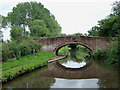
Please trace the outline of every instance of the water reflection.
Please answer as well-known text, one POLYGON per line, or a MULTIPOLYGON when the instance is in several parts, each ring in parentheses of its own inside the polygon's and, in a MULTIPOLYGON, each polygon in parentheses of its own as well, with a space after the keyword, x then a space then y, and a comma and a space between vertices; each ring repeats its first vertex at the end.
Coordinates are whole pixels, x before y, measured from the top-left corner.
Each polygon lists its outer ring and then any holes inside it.
POLYGON ((80 63, 74 62, 72 60, 70 61, 66 62, 68 63, 62 63, 62 65, 68 68, 80 68, 86 65, 86 62, 82 62, 80 63))
POLYGON ((54 85, 50 87, 53 88, 91 88, 89 87, 94 88, 98 88, 99 87, 97 83, 98 81, 98 79, 65 79, 55 78, 55 81, 57 81, 53 84, 54 85), (91 84, 91 82, 92 82, 92 83, 91 84), (88 85, 88 83, 89 83, 89 84, 88 85))
POLYGON ((3 84, 3 88, 48 88, 49 89, 51 85, 53 85, 55 83, 55 79, 53 78, 41 76, 41 74, 42 72, 47 70, 47 67, 45 67, 39 70, 37 70, 31 73, 26 74, 11 81, 5 84, 3 84))
MULTIPOLYGON (((82 54, 79 52, 78 54, 78 51, 75 51, 74 54, 70 54, 70 56, 67 56, 69 57, 63 60, 58 61, 60 62, 55 62, 48 64, 49 65, 41 69, 39 69, 35 71, 24 75, 3 85, 4 88, 49 88, 47 89, 54 88, 115 88, 119 87, 118 78, 118 73, 116 69, 109 65, 105 65, 104 63, 99 62, 95 62, 92 60, 84 61, 80 59, 79 54, 82 54), (73 58, 76 53, 76 59, 71 59, 73 58)), ((83 52, 82 53, 83 55, 83 52)))

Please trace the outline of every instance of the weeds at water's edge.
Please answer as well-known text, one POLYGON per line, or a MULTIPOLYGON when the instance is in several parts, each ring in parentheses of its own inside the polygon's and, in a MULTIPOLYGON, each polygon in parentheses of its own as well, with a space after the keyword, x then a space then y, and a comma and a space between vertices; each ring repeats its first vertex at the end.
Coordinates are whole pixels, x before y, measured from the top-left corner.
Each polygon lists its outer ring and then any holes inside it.
POLYGON ((25 65, 22 67, 18 67, 14 69, 8 70, 4 72, 3 71, 2 80, 3 83, 8 81, 9 80, 15 79, 14 78, 19 76, 19 75, 27 73, 35 70, 36 69, 41 67, 47 65, 48 62, 46 60, 46 62, 39 64, 33 64, 35 65, 32 64, 28 66, 29 65, 25 65))

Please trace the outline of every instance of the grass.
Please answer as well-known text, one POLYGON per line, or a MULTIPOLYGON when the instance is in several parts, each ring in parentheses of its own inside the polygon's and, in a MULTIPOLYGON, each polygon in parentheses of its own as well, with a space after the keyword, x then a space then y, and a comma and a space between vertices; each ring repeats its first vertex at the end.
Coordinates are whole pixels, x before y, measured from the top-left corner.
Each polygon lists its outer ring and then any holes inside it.
POLYGON ((7 82, 7 80, 12 79, 17 76, 23 73, 31 71, 39 67, 40 67, 45 65, 49 62, 46 60, 52 57, 53 57, 57 56, 52 53, 48 52, 38 52, 40 53, 36 53, 35 57, 34 55, 29 55, 19 59, 20 60, 11 61, 3 63, 2 64, 2 82, 7 82))

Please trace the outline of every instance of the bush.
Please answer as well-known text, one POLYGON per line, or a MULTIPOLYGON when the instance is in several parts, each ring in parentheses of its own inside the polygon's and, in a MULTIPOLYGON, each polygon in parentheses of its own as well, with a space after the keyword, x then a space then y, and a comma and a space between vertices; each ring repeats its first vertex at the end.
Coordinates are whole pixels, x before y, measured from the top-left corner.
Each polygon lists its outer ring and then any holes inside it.
POLYGON ((28 41, 27 43, 26 39, 25 41, 21 42, 19 46, 19 50, 21 51, 21 56, 24 56, 29 54, 33 51, 32 50, 30 46, 28 41))
POLYGON ((41 45, 42 44, 38 43, 31 38, 28 38, 28 39, 21 41, 23 42, 18 43, 17 41, 13 41, 1 44, 3 45, 2 48, 2 61, 7 61, 8 59, 17 58, 17 59, 21 57, 22 56, 29 55, 27 54, 32 54, 33 53, 33 49, 35 49, 37 51, 38 50, 39 51, 41 47, 41 45))
POLYGON ((97 59, 106 59, 106 51, 104 50, 98 50, 94 52, 93 57, 97 59))
POLYGON ((108 49, 104 50, 98 50, 93 54, 93 58, 100 60, 104 60, 105 63, 112 64, 116 64, 116 65, 120 64, 119 57, 117 53, 119 52, 115 49, 106 50, 108 49))
POLYGON ((9 50, 9 45, 7 43, 3 43, 2 46, 2 60, 5 61, 8 59, 10 48, 9 50))

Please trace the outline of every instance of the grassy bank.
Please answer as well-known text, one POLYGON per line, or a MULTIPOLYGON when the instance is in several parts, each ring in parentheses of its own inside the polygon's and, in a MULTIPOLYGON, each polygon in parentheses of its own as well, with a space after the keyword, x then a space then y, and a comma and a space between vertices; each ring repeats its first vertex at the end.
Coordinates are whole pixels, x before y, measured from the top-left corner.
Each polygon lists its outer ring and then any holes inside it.
POLYGON ((26 56, 21 58, 17 60, 7 62, 3 63, 2 64, 2 82, 7 82, 7 80, 10 80, 16 77, 21 74, 26 73, 24 72, 29 72, 39 67, 46 65, 48 63, 47 59, 48 59, 52 57, 57 56, 49 52, 39 52, 40 53, 36 53, 35 57, 33 54, 33 56, 31 55, 26 56))

